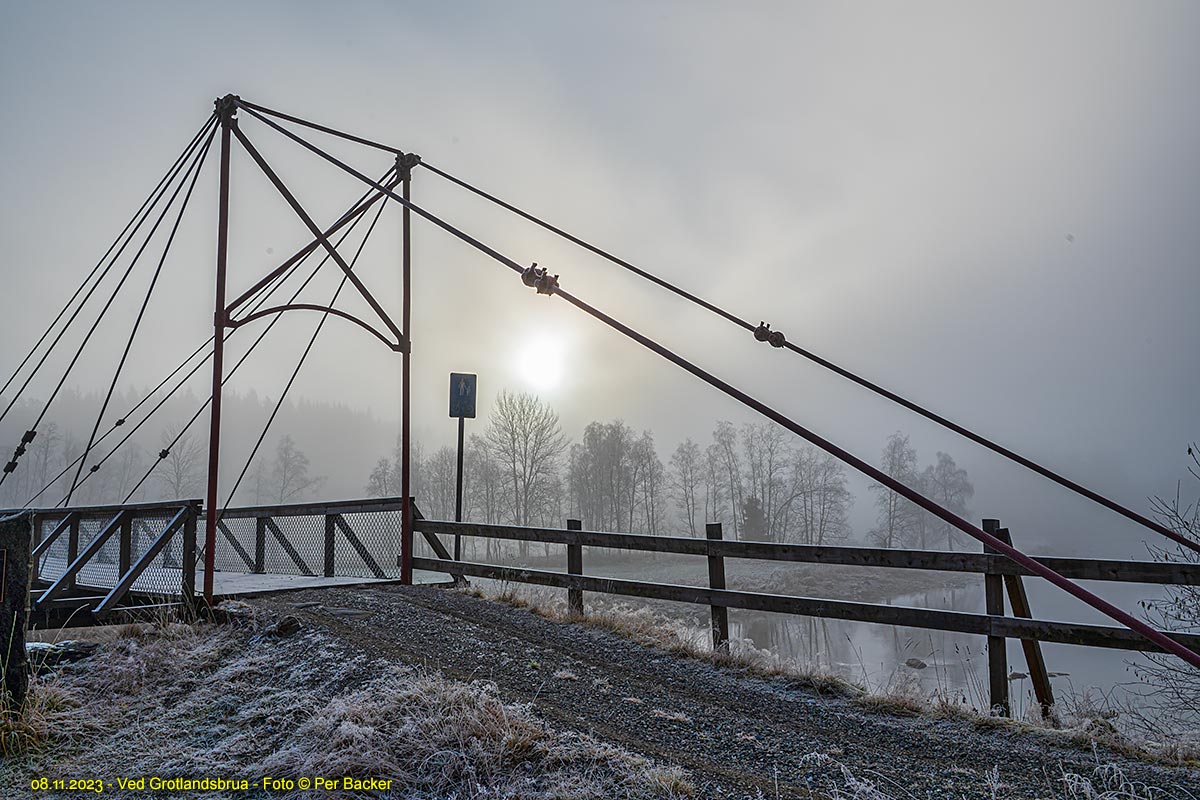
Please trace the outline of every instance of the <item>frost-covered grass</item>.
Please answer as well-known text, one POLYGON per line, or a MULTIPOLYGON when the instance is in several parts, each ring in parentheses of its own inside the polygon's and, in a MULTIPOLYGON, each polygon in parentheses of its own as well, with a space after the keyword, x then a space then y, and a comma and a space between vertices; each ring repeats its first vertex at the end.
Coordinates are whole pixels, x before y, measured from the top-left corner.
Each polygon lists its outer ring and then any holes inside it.
MULTIPOLYGON (((1097 755, 1093 769, 1085 774, 1060 769, 1057 774, 1047 776, 1043 797, 1049 800, 1177 800, 1180 796, 1176 790, 1153 786, 1130 779, 1118 765, 1104 761, 1097 755)), ((813 790, 833 800, 917 800, 917 796, 895 782, 873 774, 857 773, 828 754, 812 753, 803 760, 822 776, 813 781, 813 790)), ((980 787, 992 800, 1006 800, 1011 797, 1010 788, 1001 781, 998 769, 984 778, 984 785, 980 787)), ((761 792, 755 800, 768 800, 761 792)))
POLYGON ((570 613, 561 592, 508 584, 482 588, 475 586, 462 590, 476 597, 506 603, 557 621, 581 623, 608 630, 676 655, 697 659, 722 667, 739 669, 764 677, 778 677, 822 693, 845 697, 866 710, 904 716, 924 715, 965 720, 979 727, 1005 727, 1086 747, 1099 744, 1127 756, 1149 759, 1171 765, 1200 765, 1200 732, 1177 732, 1173 735, 1148 736, 1139 732, 1118 730, 1111 722, 1115 709, 1087 692, 1071 694, 1059 691, 1059 702, 1045 718, 1039 706, 1032 702, 1019 719, 996 716, 970 703, 963 694, 940 689, 929 692, 909 673, 899 671, 883 684, 864 686, 821 666, 781 658, 777 653, 757 648, 747 641, 733 641, 728 652, 713 650, 707 627, 690 626, 678 619, 654 612, 645 607, 609 603, 590 611, 582 618, 570 613))
MULTIPOLYGON (((392 778, 396 797, 413 798, 684 798, 695 793, 682 770, 662 765, 584 735, 555 730, 525 706, 505 702, 490 683, 452 681, 432 672, 363 659, 321 631, 306 629, 285 638, 273 637, 259 620, 244 615, 238 625, 171 625, 132 629, 85 661, 33 682, 27 709, 0 728, 13 744, 0 765, 0 781, 6 786, 28 786, 31 777, 236 777, 317 775, 392 778)), ((326 797, 350 797, 353 793, 326 792, 326 797)))

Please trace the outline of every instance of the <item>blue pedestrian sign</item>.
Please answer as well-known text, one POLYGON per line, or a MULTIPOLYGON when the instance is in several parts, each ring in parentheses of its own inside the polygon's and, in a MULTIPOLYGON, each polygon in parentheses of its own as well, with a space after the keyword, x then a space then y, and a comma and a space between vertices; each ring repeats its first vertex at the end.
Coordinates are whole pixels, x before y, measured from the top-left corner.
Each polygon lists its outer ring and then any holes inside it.
POLYGON ((476 374, 462 373, 450 373, 450 382, 449 416, 453 418, 476 418, 476 374))

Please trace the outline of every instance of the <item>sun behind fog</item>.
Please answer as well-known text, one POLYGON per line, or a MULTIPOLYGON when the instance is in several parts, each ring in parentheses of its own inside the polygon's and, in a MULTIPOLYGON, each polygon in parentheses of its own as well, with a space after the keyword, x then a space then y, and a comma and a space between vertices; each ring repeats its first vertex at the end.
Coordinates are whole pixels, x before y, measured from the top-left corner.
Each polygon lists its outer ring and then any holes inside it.
POLYGON ((566 351, 565 343, 561 339, 543 334, 527 338, 517 350, 517 370, 523 379, 535 389, 541 391, 553 390, 561 384, 564 374, 566 351))

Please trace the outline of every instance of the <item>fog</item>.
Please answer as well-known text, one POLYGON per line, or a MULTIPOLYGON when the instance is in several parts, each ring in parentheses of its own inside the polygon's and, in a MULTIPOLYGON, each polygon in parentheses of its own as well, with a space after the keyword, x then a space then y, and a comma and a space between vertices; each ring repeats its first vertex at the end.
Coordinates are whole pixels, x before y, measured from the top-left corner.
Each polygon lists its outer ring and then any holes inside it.
MULTIPOLYGON (((1197 430, 1200 252, 1200 114, 1194 101, 1199 13, 1193 4, 801 5, 466 3, 433 7, 364 3, 4 4, 0 29, 0 97, 3 101, 0 230, 5 246, 0 376, 7 376, 225 92, 397 145, 749 319, 768 321, 792 340, 1143 512, 1151 495, 1173 493, 1197 430)), ((888 434, 904 430, 925 462, 943 449, 971 474, 971 515, 1001 517, 1021 546, 1064 554, 1143 556, 1145 532, 834 376, 418 170, 413 199, 519 262, 548 266, 568 289, 875 464, 888 434)), ((706 444, 716 420, 755 421, 750 412, 556 299, 534 295, 513 274, 428 224, 414 221, 414 431, 429 451, 453 440, 445 409, 448 371, 480 374, 480 433, 500 390, 534 392, 557 411, 571 440, 592 420, 623 419, 634 431, 653 430, 663 461, 685 436, 706 444), (557 359, 552 375, 522 365, 557 359)), ((288 398, 343 408, 365 422, 350 432, 283 415, 266 447, 289 432, 309 455, 327 496, 361 495, 371 464, 389 454, 398 424, 399 358, 354 327, 332 319, 288 398)), ((216 154, 211 155, 119 387, 126 392, 150 388, 211 333, 216 207, 216 154)), ((309 239, 306 231, 243 152, 234 156, 229 294, 235 296, 309 239)), ((318 221, 329 222, 363 192, 362 186, 243 115, 242 127, 318 221)), ((231 392, 277 399, 318 317, 289 313, 228 385, 231 392)), ((150 274, 143 264, 66 382, 81 394, 105 392, 150 274)), ((399 318, 399 211, 387 210, 361 259, 362 278, 399 318)), ((224 445, 223 481, 237 474, 270 407, 235 402, 224 445)), ((32 403, 49 395, 84 332, 75 326, 23 396, 32 403)), ((390 166, 387 155, 321 138, 321 143, 373 176, 390 166)), ((852 528, 861 538, 876 515, 864 480, 852 476, 852 528)), ((47 415, 85 440, 94 420, 81 402, 47 415)), ((330 263, 305 297, 328 297, 338 277, 330 263)), ((230 338, 231 360, 246 349, 261 321, 230 338)), ((6 449, 24 428, 17 414, 0 424, 6 449)), ((209 382, 203 369, 188 388, 202 402, 209 382)), ((338 305, 356 313, 365 305, 345 294, 338 305)))

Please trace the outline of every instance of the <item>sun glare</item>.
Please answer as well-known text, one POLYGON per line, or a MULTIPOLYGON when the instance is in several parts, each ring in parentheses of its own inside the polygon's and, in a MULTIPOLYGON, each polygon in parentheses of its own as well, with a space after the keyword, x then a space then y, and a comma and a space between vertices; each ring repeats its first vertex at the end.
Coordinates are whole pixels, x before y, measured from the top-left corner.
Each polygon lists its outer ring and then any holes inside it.
POLYGON ((565 345, 561 340, 546 336, 540 335, 528 339, 518 351, 517 368, 522 378, 536 390, 547 391, 557 388, 562 382, 564 371, 566 350, 565 345))

